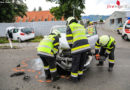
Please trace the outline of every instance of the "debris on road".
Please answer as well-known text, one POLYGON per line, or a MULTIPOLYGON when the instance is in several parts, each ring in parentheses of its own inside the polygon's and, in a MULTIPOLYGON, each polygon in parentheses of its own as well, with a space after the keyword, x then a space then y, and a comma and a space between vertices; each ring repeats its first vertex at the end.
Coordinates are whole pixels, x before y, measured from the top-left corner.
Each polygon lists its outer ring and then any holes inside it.
POLYGON ((19 90, 19 88, 15 88, 15 90, 19 90))
POLYGON ((10 77, 19 76, 24 75, 26 73, 24 72, 17 72, 12 74, 11 73, 10 77))
POLYGON ((60 86, 57 86, 57 89, 59 90, 60 88, 60 86))
POLYGON ((30 76, 25 76, 24 75, 23 80, 29 82, 31 78, 30 76))
POLYGON ((20 67, 22 65, 19 64, 15 67, 20 67))

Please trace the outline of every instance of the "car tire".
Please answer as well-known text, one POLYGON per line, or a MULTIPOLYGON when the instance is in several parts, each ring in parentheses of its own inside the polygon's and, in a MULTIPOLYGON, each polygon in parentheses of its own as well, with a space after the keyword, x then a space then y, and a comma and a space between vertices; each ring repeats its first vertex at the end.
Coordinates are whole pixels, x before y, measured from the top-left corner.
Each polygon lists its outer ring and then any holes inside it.
POLYGON ((18 37, 17 39, 20 44, 22 42, 21 38, 18 37))
POLYGON ((123 37, 124 40, 128 41, 128 37, 129 36, 125 35, 123 37))

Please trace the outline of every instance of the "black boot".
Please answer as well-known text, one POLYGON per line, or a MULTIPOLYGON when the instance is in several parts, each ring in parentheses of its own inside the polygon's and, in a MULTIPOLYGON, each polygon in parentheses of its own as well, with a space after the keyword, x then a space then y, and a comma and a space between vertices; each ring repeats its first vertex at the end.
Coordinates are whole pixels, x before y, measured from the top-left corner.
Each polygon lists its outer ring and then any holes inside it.
POLYGON ((113 71, 114 63, 109 63, 109 66, 108 71, 111 72, 113 71))
POLYGON ((102 61, 98 61, 100 62, 96 65, 99 66, 103 66, 104 62, 102 61))
POLYGON ((79 81, 83 79, 83 75, 78 75, 78 79, 79 81))
POLYGON ((54 73, 51 73, 52 77, 52 81, 56 81, 60 79, 60 75, 56 72, 52 72, 54 73))
POLYGON ((70 77, 70 79, 69 80, 74 83, 80 82, 79 81, 78 77, 70 77))
POLYGON ((44 79, 48 80, 51 80, 51 74, 49 70, 44 70, 45 72, 46 78, 44 79))

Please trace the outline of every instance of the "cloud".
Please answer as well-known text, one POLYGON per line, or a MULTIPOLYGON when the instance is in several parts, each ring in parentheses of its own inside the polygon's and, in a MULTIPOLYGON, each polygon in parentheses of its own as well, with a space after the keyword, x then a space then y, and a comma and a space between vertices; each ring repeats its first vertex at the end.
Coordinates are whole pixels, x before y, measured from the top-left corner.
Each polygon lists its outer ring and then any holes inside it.
POLYGON ((38 11, 39 6, 43 7, 42 8, 42 10, 48 10, 52 7, 57 6, 59 5, 54 3, 48 2, 45 0, 26 0, 25 2, 27 5, 29 11, 33 11, 33 10, 35 7, 38 11))

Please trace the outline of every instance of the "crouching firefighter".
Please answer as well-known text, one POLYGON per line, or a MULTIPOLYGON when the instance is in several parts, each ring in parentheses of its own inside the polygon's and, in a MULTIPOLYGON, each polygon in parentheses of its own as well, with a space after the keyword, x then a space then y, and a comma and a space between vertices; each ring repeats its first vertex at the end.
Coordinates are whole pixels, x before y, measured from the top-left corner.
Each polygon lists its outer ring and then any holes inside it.
POLYGON ((116 44, 115 40, 112 36, 106 35, 102 35, 98 40, 95 45, 95 56, 96 60, 99 60, 99 64, 98 62, 97 66, 103 66, 104 61, 109 55, 109 66, 108 71, 112 71, 114 66, 114 62, 115 62, 114 58, 115 44, 116 44), (105 57, 104 60, 101 60, 101 57, 105 57), (100 53, 99 51, 100 48, 100 53))
POLYGON ((90 44, 88 43, 88 39, 87 39, 85 30, 84 25, 83 27, 80 23, 79 25, 78 22, 74 17, 69 17, 67 20, 67 26, 66 37, 70 47, 71 48, 72 60, 71 76, 70 80, 74 82, 76 82, 80 80, 83 75, 83 70, 86 59, 86 52, 89 51, 90 51, 90 44))
POLYGON ((60 32, 56 30, 55 29, 52 33, 47 36, 45 36, 43 40, 42 39, 37 49, 38 53, 38 57, 39 55, 42 61, 43 61, 45 74, 46 76, 46 82, 48 82, 55 81, 59 79, 59 76, 57 72, 56 63, 56 58, 55 58, 58 51, 59 42, 60 32))

